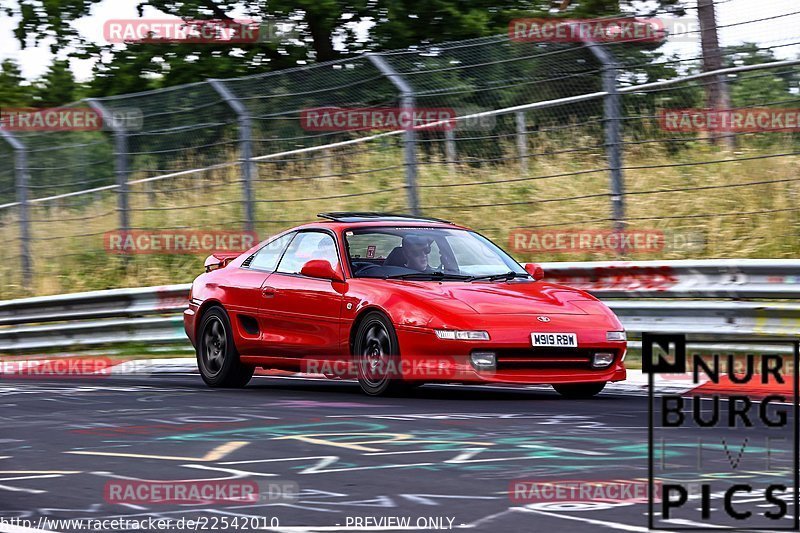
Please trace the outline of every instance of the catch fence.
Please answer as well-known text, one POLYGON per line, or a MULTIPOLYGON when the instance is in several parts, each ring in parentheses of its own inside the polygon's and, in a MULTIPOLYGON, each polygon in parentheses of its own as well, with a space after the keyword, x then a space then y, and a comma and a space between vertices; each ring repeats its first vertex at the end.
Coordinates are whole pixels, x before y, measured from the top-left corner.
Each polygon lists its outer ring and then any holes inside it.
POLYGON ((730 22, 728 30, 759 37, 759 45, 724 48, 723 69, 704 73, 700 54, 668 51, 675 43, 585 42, 576 43, 522 42, 506 35, 371 54, 236 79, 209 80, 142 93, 86 100, 72 105, 92 108, 107 119, 105 131, 45 132, 2 131, 0 142, 0 234, 5 244, 0 298, 106 288, 189 282, 200 270, 204 255, 109 253, 107 232, 255 231, 259 239, 315 217, 316 212, 343 210, 412 212, 453 220, 472 227, 506 247, 522 261, 793 257, 800 246, 799 128, 759 128, 719 133, 666 120, 667 111, 706 108, 710 92, 727 85, 732 109, 789 116, 800 98, 800 59, 784 59, 800 42, 800 12, 730 22), (317 127, 308 122, 308 112, 322 108, 452 110, 458 118, 452 126, 361 130, 317 127), (622 232, 637 232, 656 239, 649 246, 618 248, 611 237, 622 232), (789 30, 772 43, 763 36, 777 21, 789 30))

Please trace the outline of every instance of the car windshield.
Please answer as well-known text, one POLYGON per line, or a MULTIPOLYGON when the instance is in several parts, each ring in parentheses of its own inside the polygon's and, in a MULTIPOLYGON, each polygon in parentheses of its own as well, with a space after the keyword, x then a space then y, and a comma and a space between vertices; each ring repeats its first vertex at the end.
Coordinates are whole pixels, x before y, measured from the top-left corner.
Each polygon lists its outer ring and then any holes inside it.
POLYGON ((528 274, 514 259, 493 243, 479 234, 466 230, 443 228, 406 227, 371 227, 349 230, 345 234, 348 257, 354 277, 387 278, 448 281, 483 279, 500 279, 529 278, 528 274))

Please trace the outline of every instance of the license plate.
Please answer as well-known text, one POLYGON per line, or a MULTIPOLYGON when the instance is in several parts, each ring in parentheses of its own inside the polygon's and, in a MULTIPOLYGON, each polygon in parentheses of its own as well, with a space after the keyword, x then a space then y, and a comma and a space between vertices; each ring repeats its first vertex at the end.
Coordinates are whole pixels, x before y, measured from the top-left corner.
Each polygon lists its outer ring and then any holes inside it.
POLYGON ((575 333, 538 333, 534 332, 531 333, 532 345, 536 347, 578 347, 577 336, 575 333))

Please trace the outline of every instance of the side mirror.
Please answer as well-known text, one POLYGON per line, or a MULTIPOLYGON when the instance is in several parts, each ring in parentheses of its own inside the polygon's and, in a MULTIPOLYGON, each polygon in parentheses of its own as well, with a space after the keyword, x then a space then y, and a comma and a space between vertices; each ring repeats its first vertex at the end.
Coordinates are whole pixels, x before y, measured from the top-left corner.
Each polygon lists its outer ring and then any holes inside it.
POLYGON ((206 273, 217 269, 226 267, 233 259, 235 259, 243 253, 241 252, 217 252, 207 257, 204 263, 204 269, 206 273))
POLYGON ((542 267, 537 263, 526 263, 525 266, 525 270, 532 276, 534 280, 538 281, 544 278, 544 271, 542 267))
POLYGON ((301 275, 309 277, 342 282, 344 279, 341 273, 333 269, 330 263, 326 260, 311 260, 304 264, 300 272, 301 275))

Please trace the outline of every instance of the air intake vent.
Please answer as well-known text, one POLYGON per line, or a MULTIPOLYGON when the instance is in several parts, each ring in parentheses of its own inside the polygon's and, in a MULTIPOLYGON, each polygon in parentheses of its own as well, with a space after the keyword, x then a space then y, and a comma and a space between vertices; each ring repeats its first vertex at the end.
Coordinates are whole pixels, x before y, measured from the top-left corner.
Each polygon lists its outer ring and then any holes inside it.
POLYGON ((255 256, 255 253, 244 260, 241 266, 247 268, 245 267, 249 267, 250 264, 255 256))
POLYGON ((253 335, 257 335, 259 332, 259 328, 258 323, 256 319, 250 316, 244 315, 239 315, 240 324, 247 334, 253 335))

